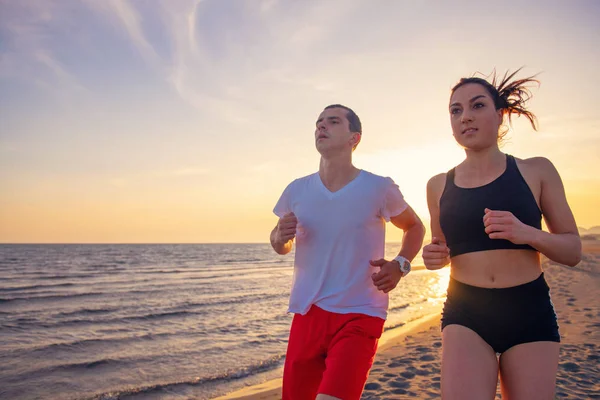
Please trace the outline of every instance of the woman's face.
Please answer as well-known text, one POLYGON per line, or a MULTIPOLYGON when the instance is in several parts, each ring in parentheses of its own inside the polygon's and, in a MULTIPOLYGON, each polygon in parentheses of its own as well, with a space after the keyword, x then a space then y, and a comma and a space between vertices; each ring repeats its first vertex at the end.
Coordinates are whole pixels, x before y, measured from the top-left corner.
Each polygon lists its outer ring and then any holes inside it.
POLYGON ((496 110, 494 102, 491 96, 486 88, 480 84, 476 83, 468 83, 455 90, 451 97, 449 108, 453 135, 458 143, 465 149, 479 150, 493 146, 497 146, 498 135, 498 131, 502 121, 502 114, 501 110, 496 110))

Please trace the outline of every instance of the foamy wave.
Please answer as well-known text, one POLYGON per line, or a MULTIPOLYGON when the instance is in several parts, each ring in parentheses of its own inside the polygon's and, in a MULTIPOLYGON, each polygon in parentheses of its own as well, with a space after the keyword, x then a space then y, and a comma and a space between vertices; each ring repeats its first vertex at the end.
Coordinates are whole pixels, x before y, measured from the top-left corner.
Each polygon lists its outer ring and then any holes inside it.
POLYGON ((124 396, 130 395, 149 394, 160 391, 174 389, 178 386, 186 385, 200 387, 203 385, 220 381, 230 381, 245 378, 249 376, 274 369, 280 366, 282 360, 285 356, 281 354, 237 370, 231 370, 224 373, 204 378, 194 378, 192 379, 146 386, 99 394, 88 399, 93 400, 116 400, 124 396))

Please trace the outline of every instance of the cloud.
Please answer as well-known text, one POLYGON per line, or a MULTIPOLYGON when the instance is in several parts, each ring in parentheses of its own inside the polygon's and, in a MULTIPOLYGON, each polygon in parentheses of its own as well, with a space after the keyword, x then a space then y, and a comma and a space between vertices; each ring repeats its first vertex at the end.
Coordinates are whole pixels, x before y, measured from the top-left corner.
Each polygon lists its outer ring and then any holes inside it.
POLYGON ((313 98, 316 93, 332 97, 339 88, 339 67, 357 60, 358 54, 350 43, 368 33, 355 34, 346 41, 331 46, 326 39, 354 30, 348 23, 350 16, 359 13, 361 2, 311 2, 299 4, 293 1, 259 0, 251 2, 196 0, 137 2, 125 0, 86 0, 77 3, 50 0, 34 2, 3 2, 0 29, 8 41, 0 59, 0 76, 18 76, 22 79, 43 86, 59 95, 65 90, 80 91, 88 87, 105 91, 104 81, 111 83, 112 75, 128 69, 134 70, 139 66, 131 64, 130 48, 134 49, 146 64, 179 98, 202 113, 203 119, 233 125, 239 128, 260 122, 265 110, 282 106, 281 98, 284 93, 297 93, 297 100, 313 98), (100 68, 107 72, 98 76, 100 68))
POLYGON ((70 26, 66 16, 61 11, 61 4, 55 1, 21 2, 12 2, 6 1, 1 3, 2 12, 0 14, 0 34, 3 44, 0 60, 0 78, 17 79, 27 82, 32 82, 42 87, 53 88, 58 84, 64 92, 70 90, 84 90, 83 84, 55 57, 51 50, 55 45, 52 34, 56 27, 70 26))
POLYGON ((87 0, 86 3, 91 9, 102 13, 107 17, 117 19, 124 28, 133 45, 144 58, 148 62, 157 67, 161 64, 158 56, 152 44, 147 38, 141 23, 141 17, 133 5, 128 0, 107 0, 99 2, 94 0, 87 0))
MULTIPOLYGON (((278 91, 330 91, 335 88, 325 79, 320 78, 320 69, 335 74, 337 66, 316 65, 308 56, 326 46, 322 39, 333 36, 337 29, 348 29, 344 18, 356 10, 358 2, 297 3, 272 0, 241 2, 198 0, 172 2, 160 1, 152 4, 112 0, 105 2, 87 0, 88 5, 122 27, 128 39, 151 67, 157 71, 180 98, 207 116, 240 126, 259 119, 261 105, 278 103, 278 91), (159 32, 168 43, 169 51, 158 52, 155 32, 159 32)), ((348 47, 341 50, 327 49, 329 56, 337 51, 346 52, 348 47)))
POLYGON ((248 121, 239 113, 232 111, 240 108, 236 101, 221 92, 223 82, 227 81, 221 73, 223 69, 213 63, 208 54, 202 50, 198 38, 202 36, 198 28, 201 0, 172 2, 156 2, 152 8, 146 3, 135 3, 124 0, 112 0, 104 2, 87 0, 88 6, 107 20, 122 27, 127 39, 153 70, 167 83, 178 96, 193 107, 210 115, 218 115, 230 121, 242 123, 248 121), (161 32, 161 39, 166 41, 168 49, 160 54, 157 50, 158 44, 151 39, 161 32))
POLYGON ((58 83, 63 89, 69 88, 76 91, 88 91, 73 74, 69 73, 63 65, 47 51, 42 49, 38 49, 33 52, 33 58, 52 72, 58 83))

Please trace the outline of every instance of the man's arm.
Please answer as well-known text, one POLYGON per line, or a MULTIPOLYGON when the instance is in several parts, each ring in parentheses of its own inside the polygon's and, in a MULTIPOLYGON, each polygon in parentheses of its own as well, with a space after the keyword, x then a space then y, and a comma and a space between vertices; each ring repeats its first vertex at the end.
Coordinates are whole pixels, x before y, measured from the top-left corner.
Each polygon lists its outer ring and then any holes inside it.
MULTIPOLYGON (((420 219, 409 205, 401 214, 390 218, 391 223, 404 231, 401 249, 399 254, 412 262, 414 258, 418 253, 422 245, 425 232, 425 228, 420 219)), ((371 265, 381 267, 379 272, 372 275, 372 279, 375 286, 380 290, 387 293, 396 287, 402 277, 402 273, 398 262, 394 260, 390 261, 383 259, 371 261, 371 265)))
POLYGON ((292 250, 293 240, 296 234, 297 218, 293 213, 288 213, 279 219, 278 223, 272 231, 270 235, 270 242, 274 250, 279 254, 283 255, 287 254, 292 250))
POLYGON ((404 231, 401 248, 398 255, 406 258, 411 262, 416 257, 422 246, 425 233, 425 227, 420 219, 413 209, 409 206, 406 210, 399 215, 391 218, 390 221, 395 226, 403 230, 404 231))

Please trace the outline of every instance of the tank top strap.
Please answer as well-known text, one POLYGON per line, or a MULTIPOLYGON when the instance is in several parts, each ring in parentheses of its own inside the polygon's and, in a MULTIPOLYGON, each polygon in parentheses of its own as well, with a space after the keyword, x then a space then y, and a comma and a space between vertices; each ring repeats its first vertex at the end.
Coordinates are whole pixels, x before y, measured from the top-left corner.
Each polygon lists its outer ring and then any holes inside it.
POLYGON ((507 165, 512 168, 516 167, 516 161, 514 157, 515 156, 509 155, 511 154, 506 154, 507 160, 507 165))
POLYGON ((446 188, 450 187, 448 186, 454 187, 455 185, 454 181, 455 175, 455 168, 453 168, 447 172, 446 175, 446 188))
POLYGON ((512 176, 519 176, 521 175, 519 170, 515 159, 513 155, 506 154, 507 160, 507 175, 512 176))

